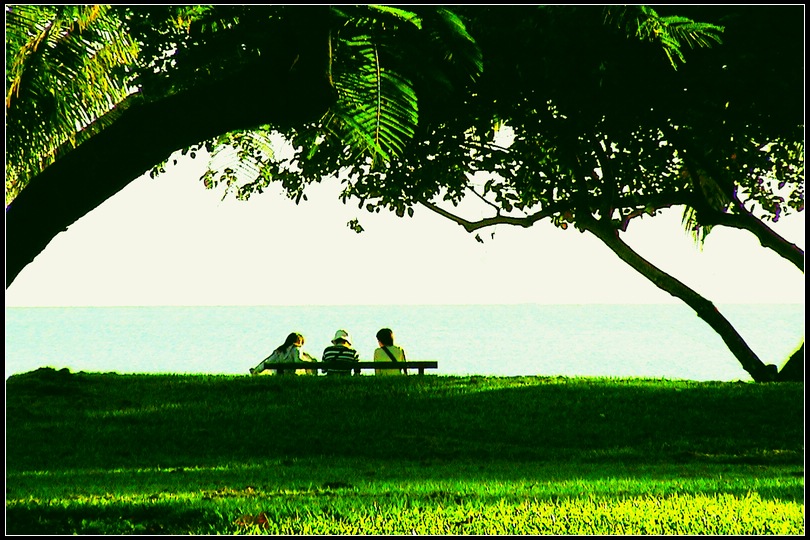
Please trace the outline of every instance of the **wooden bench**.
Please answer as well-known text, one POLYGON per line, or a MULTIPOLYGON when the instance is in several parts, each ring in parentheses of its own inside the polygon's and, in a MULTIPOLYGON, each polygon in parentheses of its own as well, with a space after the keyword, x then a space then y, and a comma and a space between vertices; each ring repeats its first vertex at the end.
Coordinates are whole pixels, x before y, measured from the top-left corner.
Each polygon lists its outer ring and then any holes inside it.
POLYGON ((360 374, 362 370, 379 369, 402 369, 404 368, 417 370, 419 375, 424 375, 426 369, 438 369, 438 361, 417 361, 395 362, 379 362, 361 361, 359 362, 300 362, 270 363, 266 364, 266 369, 275 370, 278 375, 282 375, 289 371, 293 373, 298 369, 319 370, 325 373, 329 369, 346 369, 351 370, 356 374, 360 374))

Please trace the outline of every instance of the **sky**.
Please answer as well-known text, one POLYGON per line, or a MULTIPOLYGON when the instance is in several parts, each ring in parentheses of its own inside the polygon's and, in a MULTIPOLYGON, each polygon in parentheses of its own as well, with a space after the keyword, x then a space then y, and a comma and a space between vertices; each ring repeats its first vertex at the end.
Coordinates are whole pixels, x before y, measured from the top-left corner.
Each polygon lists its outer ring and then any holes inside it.
MULTIPOLYGON (((277 191, 267 191, 244 202, 205 189, 199 179, 208 161, 187 158, 154 180, 145 174, 54 238, 42 253, 24 269, 6 291, 6 306, 300 305, 551 304, 651 304, 680 302, 635 272, 593 236, 570 228, 564 231, 544 221, 528 229, 504 225, 478 231, 483 243, 454 223, 418 206, 413 217, 398 218, 390 212, 373 213, 339 201, 340 182, 330 179, 307 190, 308 200, 297 205, 277 191), (356 217, 365 230, 358 235, 345 224, 356 217)), ((635 218, 622 239, 650 261, 717 304, 804 303, 804 275, 790 263, 764 247, 748 232, 716 226, 700 251, 681 225, 682 209, 676 207, 654 217, 635 218)), ((804 214, 784 217, 773 226, 777 232, 804 250, 804 214)), ((485 215, 475 208, 462 208, 467 218, 485 215)))

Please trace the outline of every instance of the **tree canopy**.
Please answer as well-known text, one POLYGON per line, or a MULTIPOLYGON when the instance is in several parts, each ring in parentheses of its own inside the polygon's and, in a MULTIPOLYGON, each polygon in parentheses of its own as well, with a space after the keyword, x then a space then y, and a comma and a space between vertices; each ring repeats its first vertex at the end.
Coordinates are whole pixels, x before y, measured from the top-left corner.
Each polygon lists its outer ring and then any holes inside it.
POLYGON ((317 153, 303 144, 295 162, 301 166, 302 186, 342 169, 348 171, 344 193, 372 212, 388 208, 402 216, 421 203, 473 232, 498 223, 529 226, 545 218, 565 229, 570 225, 596 235, 621 258, 657 285, 692 306, 720 335, 755 380, 770 380, 775 372, 763 364, 738 333, 708 300, 635 254, 618 236, 633 220, 671 206, 686 206, 685 222, 700 242, 715 224, 746 229, 803 271, 803 251, 780 237, 766 225, 788 212, 803 210, 803 129, 797 81, 803 70, 798 58, 787 53, 780 71, 774 70, 773 54, 801 36, 799 26, 784 27, 788 13, 765 20, 755 10, 727 11, 716 23, 699 23, 682 16, 663 16, 649 8, 583 9, 537 7, 517 13, 497 8, 469 15, 469 28, 486 54, 483 75, 462 105, 436 117, 423 118, 408 150, 379 169, 320 145, 317 153), (492 217, 473 222, 453 213, 453 207, 467 196, 478 197, 492 207, 492 217), (759 34, 775 36, 771 46, 751 47, 747 33, 756 21, 759 34), (507 126, 515 136, 507 148, 498 142, 493 126, 507 126), (786 83, 767 88, 745 84, 750 77, 760 80, 771 75, 786 83), (735 29, 727 34, 733 51, 723 49, 727 20, 735 29), (509 33, 517 19, 529 29, 509 33), (594 40, 584 44, 576 31, 584 32, 594 40), (559 55, 545 53, 556 46, 567 52, 559 55), (687 61, 684 49, 695 46, 687 61), (600 43, 598 54, 588 48, 600 43))
POLYGON ((670 206, 686 206, 685 222, 699 240, 716 225, 744 227, 803 271, 803 251, 776 235, 766 224, 786 213, 803 210, 803 17, 798 6, 554 6, 305 6, 125 6, 95 10, 7 6, 7 46, 15 59, 7 69, 7 126, 11 149, 7 163, 7 284, 60 231, 147 170, 158 170, 173 151, 206 148, 214 155, 231 156, 231 161, 204 176, 205 185, 245 198, 278 181, 296 201, 304 197, 306 185, 343 172, 344 197, 373 212, 390 209, 402 217, 420 203, 474 231, 499 222, 528 227, 542 219, 595 234, 629 264, 704 314, 757 381, 769 373, 709 302, 658 269, 651 269, 621 242, 619 235, 634 219, 670 206), (84 112, 71 120, 76 130, 39 113, 35 89, 60 88, 72 71, 52 74, 41 68, 58 56, 76 71, 108 41, 117 41, 109 64, 99 63, 101 76, 76 81, 69 91, 84 112), (493 217, 473 223, 453 213, 454 206, 466 196, 477 197, 493 208, 493 217), (297 150, 291 161, 274 156, 268 140, 273 133, 281 133, 297 150), (500 128, 514 135, 508 146, 495 136, 500 128), (45 136, 24 149, 41 127, 45 136))
MULTIPOLYGON (((26 153, 12 148, 8 156, 23 156, 7 161, 7 285, 58 233, 139 176, 166 161, 173 152, 207 144, 212 148, 235 144, 240 148, 234 167, 209 178, 211 185, 221 181, 232 184, 235 170, 254 171, 257 185, 271 178, 295 191, 295 176, 279 169, 266 152, 265 138, 270 129, 284 131, 295 128, 295 140, 313 152, 326 141, 348 156, 364 155, 376 163, 404 145, 426 107, 451 101, 450 92, 472 82, 480 71, 480 51, 453 12, 437 7, 416 8, 419 12, 384 6, 124 6, 108 11, 110 25, 127 28, 127 40, 140 46, 135 63, 123 65, 124 79, 131 92, 123 101, 98 89, 74 88, 80 99, 107 101, 109 113, 75 124, 77 147, 70 146, 50 164, 42 157, 52 152, 50 147, 33 147, 26 153), (432 100, 415 101, 420 86, 430 86, 432 100), (259 166, 250 168, 252 158, 259 166)), ((16 6, 7 6, 7 32, 17 35, 6 43, 26 43, 58 16, 67 15, 43 7, 33 6, 36 16, 22 16, 16 6)), ((24 145, 41 126, 28 120, 27 108, 38 106, 15 99, 7 103, 7 129, 21 132, 8 140, 24 145)), ((22 61, 19 70, 23 81, 48 87, 36 65, 22 61)), ((58 130, 51 133, 58 148, 69 135, 58 130)))

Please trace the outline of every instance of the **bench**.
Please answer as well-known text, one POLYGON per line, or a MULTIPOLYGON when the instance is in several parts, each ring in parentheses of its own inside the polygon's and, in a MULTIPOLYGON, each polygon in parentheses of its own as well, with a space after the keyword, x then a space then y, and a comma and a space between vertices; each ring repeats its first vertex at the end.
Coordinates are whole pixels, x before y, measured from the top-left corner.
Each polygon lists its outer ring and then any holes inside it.
POLYGON ((362 370, 379 369, 402 369, 404 368, 417 370, 419 375, 424 375, 426 369, 438 369, 438 361, 417 361, 395 362, 381 362, 361 361, 359 362, 299 362, 269 363, 265 365, 267 369, 275 370, 278 375, 282 375, 288 371, 293 373, 299 369, 315 369, 325 373, 329 369, 350 369, 356 374, 360 374, 362 370))

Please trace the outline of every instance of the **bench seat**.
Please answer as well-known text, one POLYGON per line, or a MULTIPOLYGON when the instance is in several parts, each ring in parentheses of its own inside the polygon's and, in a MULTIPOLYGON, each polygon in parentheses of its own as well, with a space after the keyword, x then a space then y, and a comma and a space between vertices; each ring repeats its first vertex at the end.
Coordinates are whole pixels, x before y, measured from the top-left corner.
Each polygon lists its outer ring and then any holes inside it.
POLYGON ((409 369, 417 370, 419 375, 423 375, 426 369, 438 369, 438 361, 417 361, 395 362, 379 362, 361 361, 359 362, 298 362, 270 363, 266 364, 266 369, 275 370, 279 375, 283 374, 287 371, 294 371, 300 369, 314 369, 325 372, 329 369, 350 369, 356 374, 360 374, 362 370, 377 369, 401 369, 405 368, 409 369))

